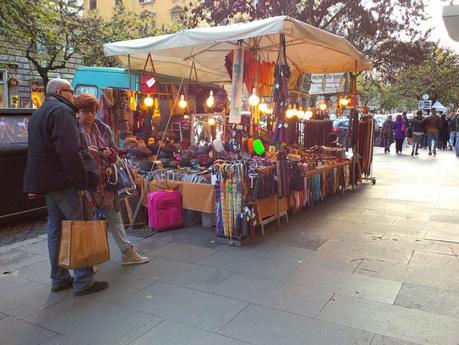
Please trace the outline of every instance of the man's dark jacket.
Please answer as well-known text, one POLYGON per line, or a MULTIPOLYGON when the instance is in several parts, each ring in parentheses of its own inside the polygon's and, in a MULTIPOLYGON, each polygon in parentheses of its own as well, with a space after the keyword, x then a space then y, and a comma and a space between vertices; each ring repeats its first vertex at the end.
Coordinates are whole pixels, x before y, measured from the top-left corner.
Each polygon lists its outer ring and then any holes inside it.
POLYGON ((63 97, 57 95, 53 95, 48 97, 45 103, 31 115, 28 128, 28 157, 25 171, 24 186, 24 192, 42 194, 64 190, 72 187, 81 190, 86 189, 88 184, 88 174, 83 163, 82 154, 81 140, 75 106, 63 97))

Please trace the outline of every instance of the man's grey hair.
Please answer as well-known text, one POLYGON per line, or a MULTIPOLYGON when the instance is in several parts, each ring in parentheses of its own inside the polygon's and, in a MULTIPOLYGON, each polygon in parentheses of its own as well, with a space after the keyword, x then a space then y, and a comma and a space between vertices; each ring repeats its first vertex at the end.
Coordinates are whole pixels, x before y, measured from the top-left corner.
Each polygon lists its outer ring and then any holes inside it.
POLYGON ((49 94, 57 94, 57 92, 59 89, 68 88, 70 87, 71 89, 71 85, 70 82, 64 79, 56 78, 54 78, 49 81, 46 88, 46 93, 49 94))

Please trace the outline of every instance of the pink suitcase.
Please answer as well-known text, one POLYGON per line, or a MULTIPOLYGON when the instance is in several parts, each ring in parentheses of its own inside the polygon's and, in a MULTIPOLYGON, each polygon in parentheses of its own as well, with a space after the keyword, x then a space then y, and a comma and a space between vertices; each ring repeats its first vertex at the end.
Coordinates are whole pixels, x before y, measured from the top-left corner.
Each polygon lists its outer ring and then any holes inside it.
POLYGON ((149 224, 151 228, 158 231, 162 231, 177 228, 183 226, 183 216, 182 199, 181 194, 177 191, 156 191, 148 194, 147 200, 148 202, 148 212, 149 224))

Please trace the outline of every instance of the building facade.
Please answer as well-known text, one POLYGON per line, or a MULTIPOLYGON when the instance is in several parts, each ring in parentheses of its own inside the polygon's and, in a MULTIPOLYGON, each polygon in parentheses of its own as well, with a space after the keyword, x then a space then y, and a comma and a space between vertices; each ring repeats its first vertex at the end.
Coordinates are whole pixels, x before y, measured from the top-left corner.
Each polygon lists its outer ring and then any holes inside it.
MULTIPOLYGON (((33 66, 26 57, 25 50, 19 45, 14 45, 5 41, 0 36, 0 108, 31 108, 40 106, 44 99, 43 83, 41 78, 33 66)), ((50 73, 50 78, 57 77, 63 78, 71 81, 73 77, 75 70, 80 61, 76 59, 72 59, 66 64, 66 68, 50 73)))
MULTIPOLYGON (((181 15, 185 13, 186 4, 191 1, 179 0, 124 0, 125 9, 140 13, 144 10, 151 12, 154 16, 156 22, 159 26, 168 24, 175 20, 179 19, 181 15)), ((115 0, 84 0, 84 16, 91 11, 97 11, 104 18, 109 18, 113 15, 113 11, 115 3, 115 0)))

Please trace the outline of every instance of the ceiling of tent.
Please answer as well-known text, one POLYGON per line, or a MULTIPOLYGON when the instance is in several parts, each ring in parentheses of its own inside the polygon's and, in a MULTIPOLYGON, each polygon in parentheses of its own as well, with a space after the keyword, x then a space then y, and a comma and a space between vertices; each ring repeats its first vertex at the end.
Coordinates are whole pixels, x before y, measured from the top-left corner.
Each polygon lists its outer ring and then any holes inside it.
POLYGON ((286 42, 286 53, 290 67, 305 73, 322 73, 353 72, 371 69, 373 64, 344 38, 330 33, 286 16, 279 16, 246 23, 215 27, 203 27, 186 30, 173 34, 105 44, 104 49, 105 56, 117 56, 123 65, 128 66, 132 69, 142 70, 149 53, 153 57, 156 73, 179 77, 188 77, 190 73, 190 68, 193 62, 196 68, 198 80, 202 82, 228 82, 230 79, 225 67, 225 56, 241 42, 243 46, 251 49, 261 61, 275 62, 279 53, 280 43, 280 34, 284 33, 286 42))

